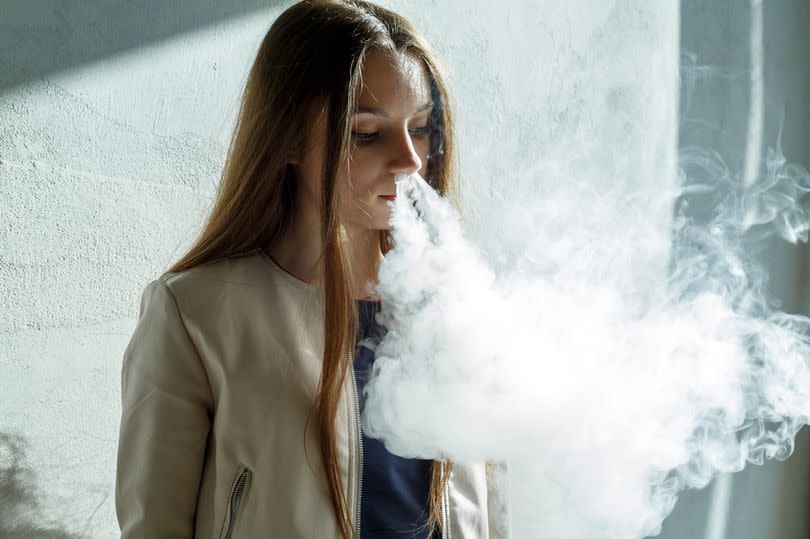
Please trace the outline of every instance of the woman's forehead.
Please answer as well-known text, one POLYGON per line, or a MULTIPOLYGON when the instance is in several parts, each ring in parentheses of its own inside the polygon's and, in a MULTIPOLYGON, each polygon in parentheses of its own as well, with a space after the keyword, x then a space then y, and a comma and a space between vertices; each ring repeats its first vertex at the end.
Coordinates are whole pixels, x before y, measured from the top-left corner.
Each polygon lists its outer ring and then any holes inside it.
POLYGON ((427 72, 421 60, 411 54, 397 53, 376 50, 369 53, 364 60, 362 78, 356 102, 357 113, 372 112, 383 112, 390 116, 396 115, 409 116, 417 112, 430 101, 431 95, 427 72))

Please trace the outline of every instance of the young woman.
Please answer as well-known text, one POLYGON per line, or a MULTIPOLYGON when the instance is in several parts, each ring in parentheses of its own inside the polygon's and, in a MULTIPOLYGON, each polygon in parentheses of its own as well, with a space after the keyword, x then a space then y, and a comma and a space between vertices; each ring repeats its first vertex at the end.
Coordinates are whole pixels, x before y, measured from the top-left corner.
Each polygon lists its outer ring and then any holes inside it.
POLYGON ((388 248, 388 223, 396 173, 420 173, 438 191, 450 196, 453 174, 453 123, 445 81, 425 41, 408 21, 392 12, 361 0, 308 0, 289 7, 268 30, 250 73, 214 210, 192 250, 143 291, 138 324, 124 355, 122 375, 123 404, 116 478, 116 508, 123 539, 190 538, 494 538, 487 508, 492 500, 484 465, 405 459, 388 453, 380 441, 364 437, 359 422, 364 376, 374 359, 369 340, 382 335, 372 316, 379 305, 370 294, 380 260, 388 248))

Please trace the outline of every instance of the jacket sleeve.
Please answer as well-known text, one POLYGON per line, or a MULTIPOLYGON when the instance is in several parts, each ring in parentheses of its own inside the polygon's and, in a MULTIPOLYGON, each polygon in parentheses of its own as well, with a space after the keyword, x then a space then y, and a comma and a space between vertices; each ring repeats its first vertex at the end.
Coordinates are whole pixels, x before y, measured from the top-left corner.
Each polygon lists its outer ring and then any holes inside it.
POLYGON ((505 462, 486 461, 485 467, 487 486, 487 499, 488 533, 490 539, 511 539, 511 514, 508 494, 508 487, 507 466, 505 462))
POLYGON ((137 325, 124 354, 121 378, 122 406, 116 469, 115 504, 122 539, 189 539, 193 537, 197 499, 213 403, 209 381, 196 349, 189 336, 172 293, 162 279, 150 282, 142 294, 137 325))

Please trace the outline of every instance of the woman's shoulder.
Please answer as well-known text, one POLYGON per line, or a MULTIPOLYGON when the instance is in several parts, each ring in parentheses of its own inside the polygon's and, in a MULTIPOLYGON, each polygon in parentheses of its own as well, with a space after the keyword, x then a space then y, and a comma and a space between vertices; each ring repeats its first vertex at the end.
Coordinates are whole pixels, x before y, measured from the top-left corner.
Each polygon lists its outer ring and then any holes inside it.
POLYGON ((267 280, 268 266, 262 255, 261 249, 254 249, 249 251, 211 261, 180 271, 167 271, 160 275, 156 280, 162 281, 172 292, 201 291, 209 290, 226 285, 244 285, 251 286, 267 280))
POLYGON ((248 313, 280 308, 285 312, 295 307, 317 309, 319 296, 313 289, 292 278, 276 265, 264 250, 258 248, 246 252, 209 262, 178 272, 165 272, 151 283, 164 285, 182 312, 192 316, 215 317, 226 312, 238 312, 248 313))
POLYGON ((216 308, 232 301, 234 297, 242 297, 241 302, 248 298, 266 295, 266 291, 274 286, 273 279, 268 279, 266 265, 262 260, 258 250, 248 252, 205 263, 180 271, 166 271, 155 278, 146 285, 143 291, 141 301, 141 310, 154 298, 174 303, 184 318, 190 315, 194 316, 216 308))

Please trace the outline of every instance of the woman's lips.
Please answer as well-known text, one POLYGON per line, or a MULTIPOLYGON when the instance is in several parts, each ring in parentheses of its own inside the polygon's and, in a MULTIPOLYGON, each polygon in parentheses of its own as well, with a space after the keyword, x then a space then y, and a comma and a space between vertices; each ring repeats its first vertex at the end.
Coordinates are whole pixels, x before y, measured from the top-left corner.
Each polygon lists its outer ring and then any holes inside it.
POLYGON ((387 200, 391 200, 392 201, 396 199, 396 195, 381 195, 381 198, 383 198, 387 200))

